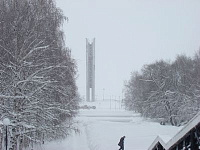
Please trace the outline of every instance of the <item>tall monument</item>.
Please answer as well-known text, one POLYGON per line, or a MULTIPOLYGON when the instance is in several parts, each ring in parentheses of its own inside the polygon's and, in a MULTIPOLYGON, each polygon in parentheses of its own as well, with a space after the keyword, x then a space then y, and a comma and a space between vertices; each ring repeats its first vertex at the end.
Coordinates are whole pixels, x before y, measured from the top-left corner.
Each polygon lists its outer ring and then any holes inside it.
POLYGON ((88 39, 86 39, 86 99, 88 102, 95 101, 95 37, 91 43, 90 43, 88 39))

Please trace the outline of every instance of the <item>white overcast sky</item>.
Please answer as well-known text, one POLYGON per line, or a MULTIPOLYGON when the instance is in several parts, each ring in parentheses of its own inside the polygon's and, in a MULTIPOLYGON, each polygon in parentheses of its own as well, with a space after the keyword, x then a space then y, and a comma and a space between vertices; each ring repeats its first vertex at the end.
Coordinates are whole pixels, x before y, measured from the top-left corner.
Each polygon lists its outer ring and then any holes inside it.
POLYGON ((77 83, 81 96, 85 96, 86 78, 86 38, 96 38, 96 98, 102 99, 104 89, 105 98, 110 98, 110 96, 115 96, 118 98, 121 96, 124 83, 125 80, 129 80, 131 72, 140 70, 144 64, 148 64, 160 59, 169 60, 174 60, 177 54, 185 54, 188 56, 193 56, 200 46, 200 0, 56 0, 57 6, 61 8, 69 21, 64 23, 63 29, 65 33, 66 45, 72 49, 72 56, 77 60, 78 70, 78 76, 77 83))

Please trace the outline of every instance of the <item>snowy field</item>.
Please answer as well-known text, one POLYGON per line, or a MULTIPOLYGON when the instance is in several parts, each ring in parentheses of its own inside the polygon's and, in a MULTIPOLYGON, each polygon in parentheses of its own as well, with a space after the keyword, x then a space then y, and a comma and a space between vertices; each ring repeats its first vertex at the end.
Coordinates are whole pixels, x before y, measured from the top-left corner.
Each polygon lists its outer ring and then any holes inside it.
POLYGON ((65 140, 61 142, 56 142, 46 143, 42 149, 47 150, 119 150, 118 144, 120 137, 126 135, 125 142, 125 150, 147 150, 151 144, 158 135, 166 142, 178 132, 182 127, 163 126, 156 122, 151 121, 143 118, 138 114, 126 111, 122 109, 120 104, 116 101, 112 102, 108 101, 101 101, 92 103, 86 105, 96 106, 96 109, 84 110, 80 110, 80 115, 76 118, 79 122, 80 133, 78 134, 73 133, 72 135, 65 140))

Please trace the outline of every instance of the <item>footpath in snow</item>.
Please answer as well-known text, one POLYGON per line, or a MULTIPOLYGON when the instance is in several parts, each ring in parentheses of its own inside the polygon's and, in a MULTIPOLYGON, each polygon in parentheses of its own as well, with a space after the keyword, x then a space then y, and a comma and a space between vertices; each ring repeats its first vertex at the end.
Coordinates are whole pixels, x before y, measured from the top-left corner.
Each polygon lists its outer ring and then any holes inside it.
POLYGON ((43 148, 45 150, 119 150, 118 144, 120 137, 126 135, 125 142, 125 150, 147 150, 155 138, 159 135, 166 142, 178 132, 182 127, 175 127, 166 125, 164 126, 156 122, 151 121, 143 118, 138 114, 131 112, 126 111, 123 109, 117 108, 118 104, 113 103, 111 108, 111 103, 107 101, 98 101, 100 102, 90 103, 86 105, 94 105, 98 108, 87 110, 80 110, 80 114, 76 118, 79 122, 78 127, 79 125, 80 133, 74 133, 69 137, 61 142, 56 142, 46 143, 43 148))

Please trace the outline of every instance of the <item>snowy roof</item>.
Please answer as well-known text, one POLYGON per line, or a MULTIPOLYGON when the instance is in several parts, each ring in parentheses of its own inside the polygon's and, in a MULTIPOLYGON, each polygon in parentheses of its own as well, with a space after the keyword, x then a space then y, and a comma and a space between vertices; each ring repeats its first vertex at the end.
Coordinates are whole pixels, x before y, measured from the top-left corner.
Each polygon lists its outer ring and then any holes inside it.
POLYGON ((166 145, 164 141, 158 136, 156 138, 148 149, 148 150, 152 150, 159 142, 163 147, 164 148, 167 149, 165 148, 166 146, 166 145))
POLYGON ((171 140, 172 136, 166 135, 158 135, 164 142, 165 143, 166 143, 171 140))
POLYGON ((191 130, 200 123, 200 112, 192 118, 177 134, 167 143, 166 148, 167 149, 168 149, 176 143, 191 130))
POLYGON ((171 147, 176 143, 182 138, 191 130, 200 123, 200 112, 192 118, 177 134, 171 139, 170 138, 169 142, 166 143, 158 136, 151 145, 150 144, 149 150, 152 150, 156 145, 156 144, 160 143, 165 149, 169 149, 171 147))

